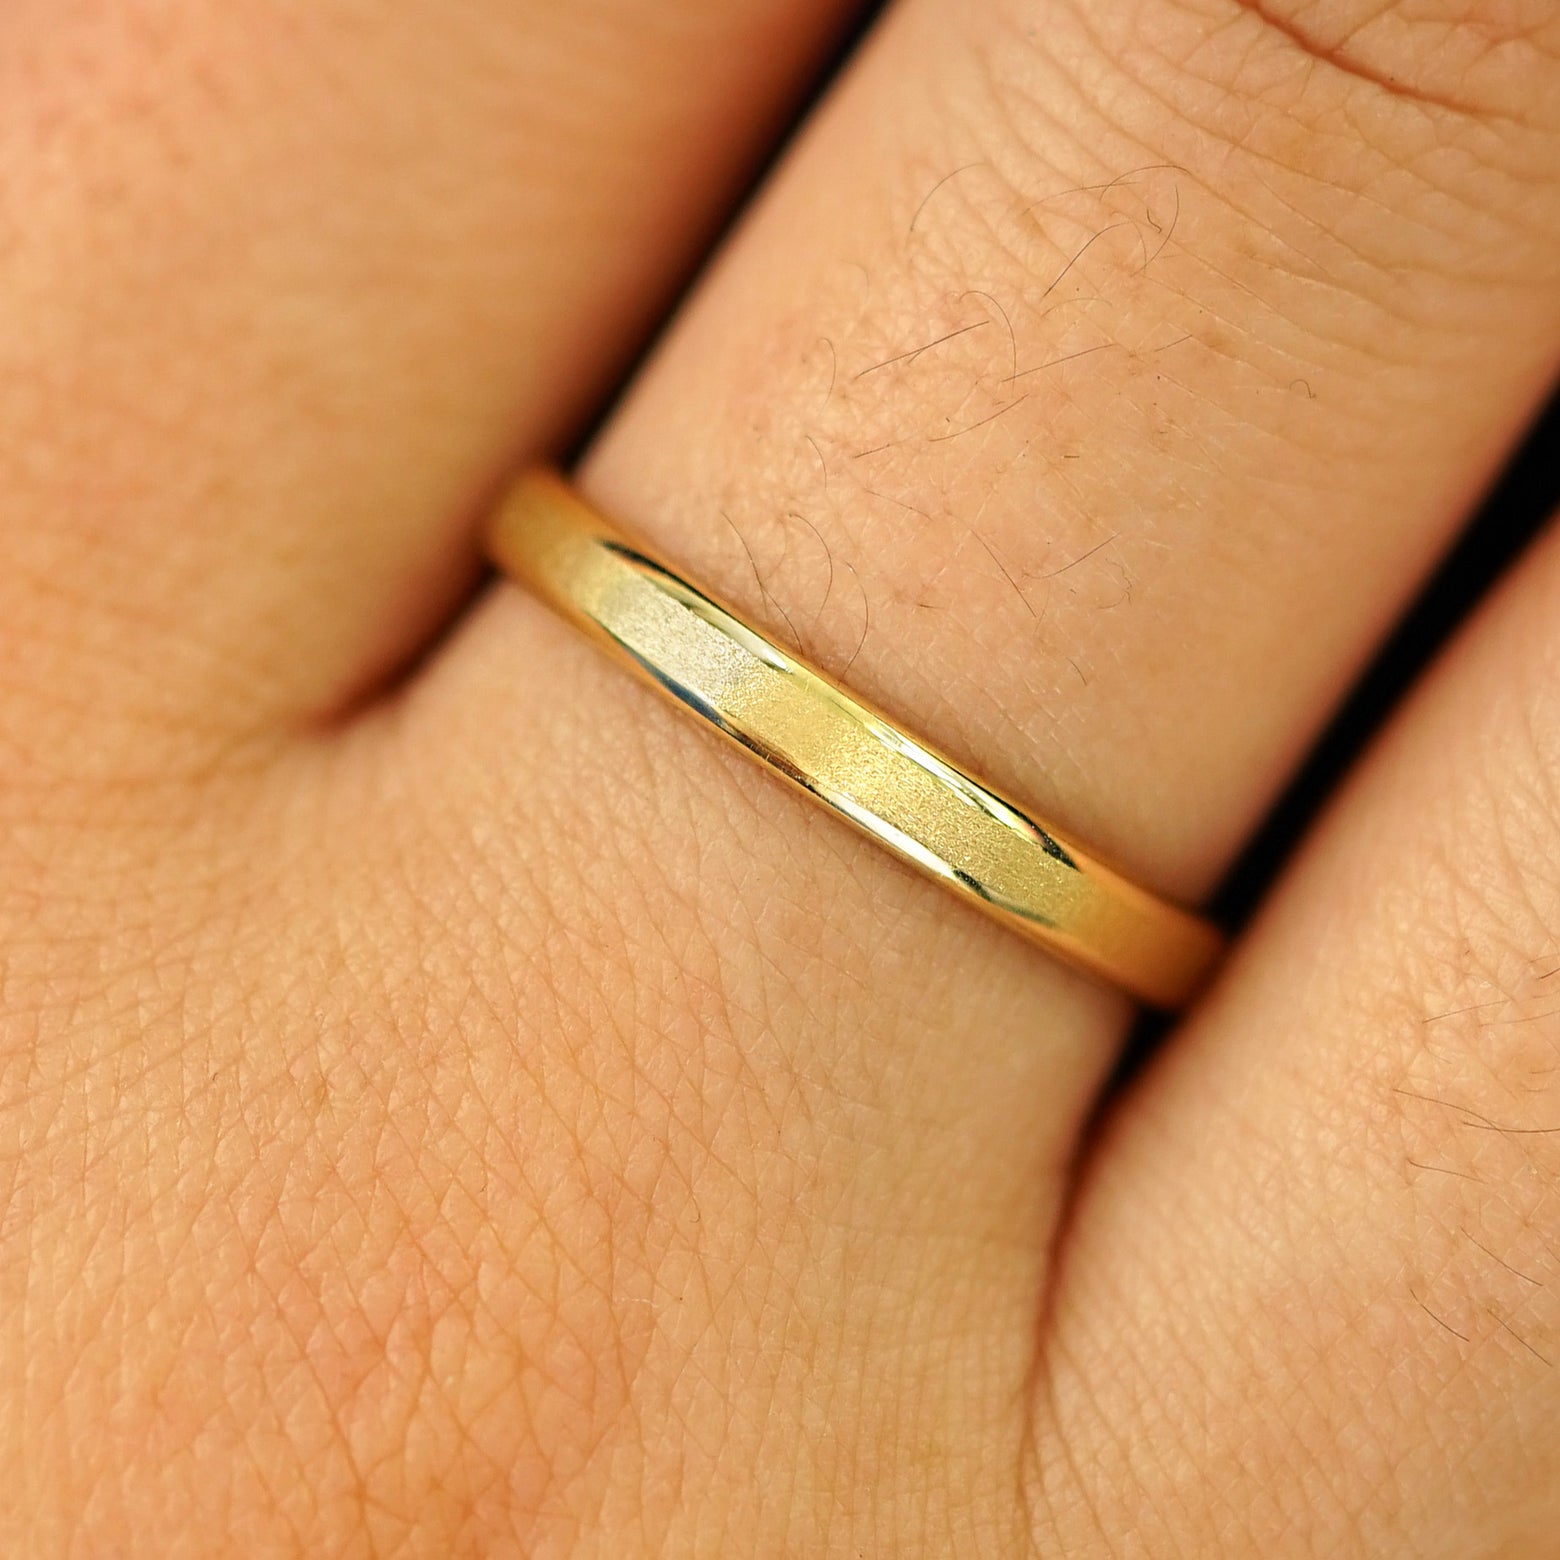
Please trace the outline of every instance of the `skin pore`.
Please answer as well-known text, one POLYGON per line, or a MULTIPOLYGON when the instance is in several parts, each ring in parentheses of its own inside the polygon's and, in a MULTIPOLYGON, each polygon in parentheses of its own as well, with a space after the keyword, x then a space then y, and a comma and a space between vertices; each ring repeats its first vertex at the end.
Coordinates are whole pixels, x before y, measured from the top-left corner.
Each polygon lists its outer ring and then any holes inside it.
MULTIPOLYGON (((1125 1004, 973 915, 679 719, 522 592, 496 584, 467 606, 479 518, 508 469, 555 448, 605 396, 848 17, 822 0, 407 4, 16 0, 0 26, 0 1382, 0 1531, 16 1554, 1543 1556, 1557 1507, 1560 967, 1560 559, 1551 540, 1486 607, 1343 793, 1212 993, 1101 1122, 1093 1112, 1130 1015, 1125 1004)), ((698 580, 1161 892, 1207 894, 1520 432, 1554 370, 1560 335, 1560 24, 1544 1, 898 0, 823 96, 580 463, 581 485, 698 580)))

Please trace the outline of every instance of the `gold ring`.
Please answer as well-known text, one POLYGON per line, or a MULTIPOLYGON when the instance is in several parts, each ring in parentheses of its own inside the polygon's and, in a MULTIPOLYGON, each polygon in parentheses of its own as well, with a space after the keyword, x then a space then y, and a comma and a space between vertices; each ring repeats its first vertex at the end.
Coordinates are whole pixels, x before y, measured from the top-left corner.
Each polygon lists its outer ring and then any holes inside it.
POLYGON ((848 693, 793 651, 782 649, 625 537, 551 470, 522 475, 500 504, 491 526, 490 549, 497 564, 608 648, 651 684, 897 855, 1018 932, 1075 965, 1162 1009, 1185 1005, 1203 984, 1223 949, 1220 933, 1204 919, 1156 898, 848 693))

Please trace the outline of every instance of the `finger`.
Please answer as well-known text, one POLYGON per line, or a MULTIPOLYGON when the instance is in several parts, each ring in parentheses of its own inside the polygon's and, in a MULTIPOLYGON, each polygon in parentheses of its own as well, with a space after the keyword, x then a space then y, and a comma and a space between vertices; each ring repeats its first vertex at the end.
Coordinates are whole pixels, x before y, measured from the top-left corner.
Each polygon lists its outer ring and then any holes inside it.
POLYGON ((507 460, 561 436, 601 392, 689 259, 845 7, 834 0, 592 0, 586 4, 423 3, 365 10, 347 0, 299 8, 197 1, 108 12, 86 0, 28 0, 7 8, 0 86, 5 245, 0 264, 0 648, 8 665, 0 708, 44 771, 123 761, 126 742, 158 729, 197 753, 279 716, 316 712, 358 692, 418 646, 471 576, 472 513, 507 460))
POLYGON ((1560 877, 1560 534, 1553 535, 1432 675, 1293 869, 1216 999, 1125 1101, 1092 1168, 1063 1259, 1051 1369, 1054 1434, 1074 1451, 1056 1492, 1076 1530, 1090 1504, 1103 1523, 1152 1520, 1169 1550, 1212 1555, 1547 1554, 1560 1521, 1560 1204, 1560 877), (1174 1446, 1196 1457, 1195 1486, 1244 1516, 1238 1541, 1201 1528, 1185 1474, 1136 1448, 1174 1446))
POLYGON ((1194 893, 1211 883, 1531 413, 1560 349, 1560 170, 1555 21, 1510 33, 1442 106, 1442 34, 1391 6, 1349 48, 1394 59, 1392 92, 1317 57, 1249 8, 1081 7, 1052 2, 1031 29, 1000 4, 971 19, 932 3, 907 8, 789 165, 596 450, 586 472, 593 490, 689 567, 926 732, 1167 889, 1194 893))
MULTIPOLYGON (((1467 106, 1434 104, 1431 40, 1409 29, 1395 94, 1317 59, 1251 12, 1212 30, 1171 4, 1146 10, 1152 51, 1058 3, 1039 41, 1013 31, 1001 7, 972 20, 928 2, 894 14, 690 307, 584 469, 588 488, 689 570, 912 726, 1159 888, 1193 897, 1227 860, 1527 415, 1560 341, 1553 242, 1560 225, 1560 125, 1547 122, 1559 69, 1529 41, 1503 88, 1511 116, 1467 106), (1358 126, 1345 152, 1331 138, 1340 119, 1358 126), (1210 81, 1226 94, 1221 115, 1205 111, 1210 81)), ((457 651, 451 683, 481 701, 486 724, 557 630, 507 590, 457 651)), ((1051 1080, 1042 1141, 1075 1125, 1111 1047, 1102 1036, 1081 1073, 1051 1080)), ((1037 1005, 1053 984, 1037 965, 1037 1005)))

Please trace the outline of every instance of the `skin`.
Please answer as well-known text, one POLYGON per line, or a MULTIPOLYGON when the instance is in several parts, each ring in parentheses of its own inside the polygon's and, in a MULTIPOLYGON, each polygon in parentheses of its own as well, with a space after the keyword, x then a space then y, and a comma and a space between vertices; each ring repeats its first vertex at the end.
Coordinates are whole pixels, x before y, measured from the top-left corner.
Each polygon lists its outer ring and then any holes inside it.
MULTIPOLYGON (((1130 1015, 1125 1004, 968 911, 694 729, 518 590, 475 583, 479 517, 509 468, 557 447, 607 396, 847 17, 827 0, 406 0, 406 4, 12 0, 0 21, 0 1531, 14 1555, 1547 1556, 1560 1515, 1560 546, 1544 541, 1449 651, 1344 790, 1209 994, 1126 1091, 1095 1112, 1130 1015)), ((1519 433, 1556 368, 1560 323, 1560 15, 1544 0, 898 0, 818 106, 585 455, 583 488, 755 620, 1168 895, 1208 893, 1519 433)))

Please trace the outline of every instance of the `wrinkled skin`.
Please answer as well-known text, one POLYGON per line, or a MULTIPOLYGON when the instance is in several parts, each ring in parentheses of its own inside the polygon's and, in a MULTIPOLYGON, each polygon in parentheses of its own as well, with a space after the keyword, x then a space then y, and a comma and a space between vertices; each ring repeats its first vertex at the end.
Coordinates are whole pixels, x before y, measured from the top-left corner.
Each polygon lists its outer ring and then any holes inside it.
MULTIPOLYGON (((1553 1555, 1560 1509, 1560 545, 1542 543, 1430 674, 1307 843, 1215 989, 1103 1116, 1094 1113, 1129 1018, 1124 1004, 984 921, 694 729, 518 590, 474 583, 477 520, 507 469, 564 441, 597 407, 732 203, 846 15, 832 0, 11 0, 0 20, 0 1524, 7 1555, 1445 1557, 1553 1555)), ((1531 0, 898 0, 828 92, 589 450, 583 487, 765 626, 1163 892, 1193 901, 1214 886, 1542 398, 1560 347, 1560 10, 1531 0)))

